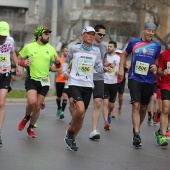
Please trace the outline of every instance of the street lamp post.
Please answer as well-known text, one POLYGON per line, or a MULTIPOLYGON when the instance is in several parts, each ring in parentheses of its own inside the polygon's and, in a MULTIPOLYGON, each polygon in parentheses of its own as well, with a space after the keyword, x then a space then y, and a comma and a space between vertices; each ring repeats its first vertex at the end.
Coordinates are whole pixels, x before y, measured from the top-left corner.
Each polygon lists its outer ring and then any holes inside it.
MULTIPOLYGON (((57 28, 57 14, 58 4, 58 0, 52 0, 52 10, 51 25, 51 29, 52 31, 50 40, 50 44, 56 49, 56 44, 57 28)), ((54 82, 55 84, 55 79, 54 74, 52 71, 50 74, 51 85, 49 90, 49 94, 52 95, 54 93, 55 89, 54 86, 55 86, 54 82)))

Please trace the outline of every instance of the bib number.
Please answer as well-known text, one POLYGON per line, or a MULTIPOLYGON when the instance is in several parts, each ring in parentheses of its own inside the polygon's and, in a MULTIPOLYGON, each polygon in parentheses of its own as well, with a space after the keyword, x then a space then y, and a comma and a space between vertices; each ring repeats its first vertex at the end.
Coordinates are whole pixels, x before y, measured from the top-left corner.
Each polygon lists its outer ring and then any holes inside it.
POLYGON ((88 75, 92 73, 92 71, 93 63, 91 59, 84 58, 80 58, 79 60, 78 58, 78 74, 81 75, 88 75))
POLYGON ((44 86, 50 86, 51 85, 50 82, 50 78, 48 77, 43 77, 45 78, 40 78, 41 85, 44 86))
POLYGON ((149 64, 147 63, 142 62, 138 61, 136 63, 135 69, 135 73, 143 75, 147 75, 148 73, 149 68, 149 64))
POLYGON ((7 56, 0 56, 0 62, 5 63, 9 62, 8 61, 8 60, 7 56))

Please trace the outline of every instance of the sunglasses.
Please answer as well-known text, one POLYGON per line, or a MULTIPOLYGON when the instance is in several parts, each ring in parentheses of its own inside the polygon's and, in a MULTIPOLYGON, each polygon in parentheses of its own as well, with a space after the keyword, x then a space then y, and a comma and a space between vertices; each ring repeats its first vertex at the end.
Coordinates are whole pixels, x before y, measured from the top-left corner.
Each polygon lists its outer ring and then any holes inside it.
POLYGON ((99 32, 96 32, 96 34, 100 35, 98 36, 103 36, 104 37, 106 35, 99 32))

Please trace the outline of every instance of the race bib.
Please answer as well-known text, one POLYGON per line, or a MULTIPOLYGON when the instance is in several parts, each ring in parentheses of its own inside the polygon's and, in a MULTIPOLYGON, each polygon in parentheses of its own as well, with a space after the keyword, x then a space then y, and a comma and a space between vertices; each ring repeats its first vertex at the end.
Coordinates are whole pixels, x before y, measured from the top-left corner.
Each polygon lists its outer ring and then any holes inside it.
POLYGON ((43 77, 45 78, 40 78, 41 85, 44 86, 50 86, 51 85, 50 82, 50 78, 48 77, 43 77))
POLYGON ((135 69, 135 73, 143 75, 147 75, 148 73, 149 68, 149 64, 147 63, 142 62, 138 61, 136 63, 135 69))
POLYGON ((6 56, 0 56, 0 62, 5 63, 9 62, 8 61, 8 57, 6 56))
POLYGON ((167 62, 167 69, 169 73, 170 71, 170 62, 167 62))
POLYGON ((111 68, 111 72, 105 72, 105 74, 111 75, 115 75, 116 73, 116 69, 115 68, 111 68))
POLYGON ((78 62, 77 60, 78 66, 78 74, 81 75, 88 75, 92 73, 93 62, 91 58, 87 57, 81 57, 83 58, 78 58, 78 62))

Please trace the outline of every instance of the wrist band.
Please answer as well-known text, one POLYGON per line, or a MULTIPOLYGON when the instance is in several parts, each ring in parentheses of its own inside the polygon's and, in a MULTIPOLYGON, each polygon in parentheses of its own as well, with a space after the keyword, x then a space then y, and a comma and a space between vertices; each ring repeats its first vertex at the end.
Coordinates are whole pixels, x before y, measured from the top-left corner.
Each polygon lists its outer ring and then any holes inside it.
POLYGON ((19 65, 23 67, 25 67, 25 63, 26 62, 22 61, 18 63, 20 64, 19 65))

